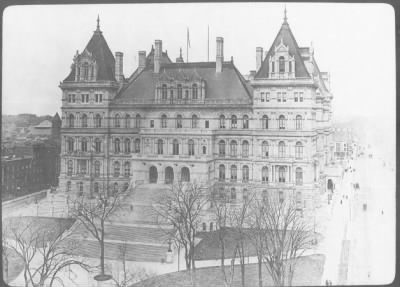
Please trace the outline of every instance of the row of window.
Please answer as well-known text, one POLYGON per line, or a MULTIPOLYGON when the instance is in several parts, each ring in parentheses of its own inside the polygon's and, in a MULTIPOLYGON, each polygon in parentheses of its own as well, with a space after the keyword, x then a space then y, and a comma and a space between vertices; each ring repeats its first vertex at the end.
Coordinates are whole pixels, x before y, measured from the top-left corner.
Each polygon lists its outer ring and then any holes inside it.
MULTIPOLYGON (((294 94, 293 98, 294 102, 303 102, 304 100, 304 93, 302 92, 294 92, 294 94)), ((286 102, 287 100, 287 93, 285 92, 277 92, 277 101, 280 102, 286 102)), ((263 102, 268 102, 271 100, 269 92, 261 92, 260 95, 260 101, 263 102)))
MULTIPOLYGON (((127 128, 131 128, 131 117, 127 114, 124 121, 124 126, 121 125, 121 118, 118 113, 114 118, 114 128, 120 128, 122 127, 127 128)), ((303 127, 303 119, 301 115, 297 115, 295 119, 295 126, 296 130, 301 130, 303 127)), ((278 119, 278 125, 279 129, 286 129, 286 124, 287 120, 284 115, 280 115, 278 119)), ((98 128, 102 127, 102 118, 100 114, 96 114, 94 118, 94 127, 98 128)), ((175 119, 175 128, 183 128, 183 118, 181 115, 177 115, 175 119)), ((199 128, 199 119, 197 115, 193 115, 191 119, 191 128, 199 128)), ((230 128, 238 128, 238 119, 236 115, 232 115, 230 122, 230 128)), ((168 128, 168 118, 164 113, 161 117, 161 122, 160 124, 161 128, 168 128)), ((81 127, 86 128, 88 127, 88 116, 85 114, 81 114, 81 127)), ((268 129, 270 119, 265 114, 262 118, 262 129, 268 129)), ((242 119, 242 125, 243 129, 249 129, 249 118, 246 114, 242 119)), ((223 129, 226 128, 226 120, 224 115, 221 115, 219 119, 219 128, 223 129)), ((71 128, 75 126, 75 116, 71 113, 68 118, 68 126, 71 128)), ((135 122, 135 129, 140 127, 141 115, 136 115, 135 122)), ((154 120, 150 120, 150 128, 154 128, 154 120)), ((205 128, 209 128, 209 121, 207 120, 205 124, 205 128)))
MULTIPOLYGON (((88 173, 88 160, 78 160, 77 169, 77 174, 84 175, 88 173)), ((113 165, 113 176, 116 177, 120 177, 121 175, 121 166, 120 162, 114 162, 113 165)), ((101 165, 100 161, 95 160, 97 161, 94 161, 94 171, 93 176, 96 177, 100 177, 101 165)), ((126 161, 123 166, 124 167, 123 172, 123 176, 128 177, 130 176, 130 168, 131 170, 130 162, 126 161)), ((73 173, 73 161, 68 159, 67 164, 67 175, 72 177, 73 173)))
MULTIPOLYGON (((280 166, 278 170, 278 182, 285 183, 286 181, 287 170, 285 166, 280 166)), ((295 171, 295 181, 297 185, 301 185, 303 182, 303 172, 301 167, 297 167, 295 171)), ((269 176, 268 167, 264 166, 261 171, 261 179, 262 183, 269 183, 269 176)), ((235 182, 237 181, 237 166, 233 164, 230 168, 230 181, 235 182)), ((249 167, 245 164, 242 169, 242 182, 249 182, 249 167)), ((219 167, 219 178, 218 176, 219 181, 225 181, 226 179, 225 165, 221 164, 219 167)))
MULTIPOLYGON (((168 88, 166 84, 163 84, 161 88, 161 99, 164 100, 170 99, 174 98, 174 93, 176 90, 177 98, 178 100, 187 99, 189 99, 189 88, 185 86, 184 95, 184 99, 183 96, 183 88, 181 84, 178 84, 176 88, 174 87, 170 87, 168 88), (169 92, 169 97, 168 94, 168 90, 169 92)), ((196 84, 192 84, 191 89, 191 94, 192 100, 197 100, 199 95, 198 94, 198 85, 196 84)))
MULTIPOLYGON (((93 190, 95 194, 99 193, 100 191, 100 183, 96 182, 95 182, 93 186, 93 190)), ((77 190, 81 193, 83 193, 84 189, 84 185, 83 182, 77 182, 77 190)), ((71 191, 71 185, 72 187, 71 181, 67 181, 66 186, 66 190, 67 192, 71 191)), ((113 185, 113 192, 117 192, 119 189, 118 184, 116 181, 113 185)), ((122 191, 126 191, 128 189, 129 185, 129 183, 124 183, 123 188, 122 186, 122 191)))
MULTIPOLYGON (((78 95, 74 94, 68 94, 67 99, 68 103, 74 103, 78 102, 78 95)), ((83 94, 80 94, 80 102, 83 103, 89 103, 89 94, 87 93, 83 94)), ((94 102, 97 103, 102 103, 103 101, 103 95, 101 94, 94 94, 94 102)))

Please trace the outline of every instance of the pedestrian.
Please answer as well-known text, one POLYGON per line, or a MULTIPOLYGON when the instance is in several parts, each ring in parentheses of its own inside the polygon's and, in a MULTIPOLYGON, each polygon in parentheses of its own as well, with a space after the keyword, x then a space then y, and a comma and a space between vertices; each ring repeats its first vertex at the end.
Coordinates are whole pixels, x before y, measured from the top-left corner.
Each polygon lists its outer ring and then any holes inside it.
POLYGON ((330 281, 326 280, 325 285, 328 286, 329 286, 329 282, 330 281))

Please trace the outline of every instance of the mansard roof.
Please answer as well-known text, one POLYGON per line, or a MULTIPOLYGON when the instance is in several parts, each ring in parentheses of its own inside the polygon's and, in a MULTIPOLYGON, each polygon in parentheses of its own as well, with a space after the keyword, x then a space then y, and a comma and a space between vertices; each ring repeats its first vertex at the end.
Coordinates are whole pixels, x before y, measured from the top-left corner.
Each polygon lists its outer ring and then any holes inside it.
MULTIPOLYGON (((115 81, 115 59, 102 33, 98 27, 94 33, 90 40, 86 46, 85 50, 89 52, 95 60, 98 67, 97 76, 97 81, 115 81)), ((64 81, 75 81, 75 70, 76 69, 72 68, 70 73, 64 81)))
POLYGON ((298 45, 292 33, 288 23, 285 20, 282 25, 276 37, 265 58, 260 68, 256 73, 255 78, 269 78, 269 58, 275 54, 275 47, 280 45, 281 42, 288 47, 290 56, 294 56, 295 62, 295 78, 309 78, 310 76, 307 70, 304 62, 301 56, 301 50, 298 45))
POLYGON ((159 74, 155 74, 152 66, 148 66, 142 71, 137 73, 135 78, 131 79, 128 85, 122 89, 113 102, 115 104, 128 104, 136 101, 151 102, 155 97, 155 90, 158 84, 166 75, 175 81, 193 81, 201 80, 205 81, 206 88, 205 99, 224 100, 237 100, 241 103, 251 103, 251 88, 237 69, 232 62, 224 62, 222 72, 216 72, 216 62, 198 62, 196 63, 173 63, 161 65, 161 69, 159 74))

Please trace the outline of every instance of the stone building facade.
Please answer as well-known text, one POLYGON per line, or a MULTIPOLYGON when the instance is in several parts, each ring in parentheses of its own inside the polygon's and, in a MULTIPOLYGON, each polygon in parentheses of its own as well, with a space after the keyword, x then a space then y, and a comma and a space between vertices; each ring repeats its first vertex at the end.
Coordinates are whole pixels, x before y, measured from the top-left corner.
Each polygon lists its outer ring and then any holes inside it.
POLYGON ((214 185, 215 189, 230 196, 232 200, 238 202, 253 192, 263 195, 271 193, 283 198, 289 194, 295 194, 299 209, 312 210, 319 204, 319 197, 326 187, 324 169, 328 159, 332 115, 331 108, 332 95, 329 91, 329 75, 320 71, 314 58, 312 47, 299 47, 290 29, 285 16, 282 26, 266 55, 259 46, 256 50, 256 71, 252 71, 250 79, 246 80, 231 61, 224 61, 224 39, 218 36, 215 62, 184 62, 181 54, 174 63, 163 49, 161 40, 156 40, 149 54, 144 51, 138 51, 139 61, 138 68, 127 79, 123 74, 123 54, 119 52, 112 54, 98 25, 85 49, 74 57, 70 73, 60 85, 62 92, 62 157, 60 181, 60 188, 68 192, 86 193, 91 195, 106 190, 126 189, 130 186, 146 183, 170 183, 177 180, 204 182, 214 185))

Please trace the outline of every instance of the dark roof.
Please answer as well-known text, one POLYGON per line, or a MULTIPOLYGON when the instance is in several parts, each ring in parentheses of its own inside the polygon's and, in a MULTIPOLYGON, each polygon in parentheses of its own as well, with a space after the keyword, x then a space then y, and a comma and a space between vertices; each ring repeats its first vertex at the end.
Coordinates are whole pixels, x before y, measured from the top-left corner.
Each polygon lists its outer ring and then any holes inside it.
POLYGON ((161 65, 161 69, 159 74, 153 73, 153 66, 148 66, 142 71, 137 73, 136 77, 131 79, 128 85, 122 89, 115 99, 113 104, 120 104, 131 103, 135 100, 141 101, 154 99, 154 92, 158 81, 168 79, 187 80, 204 80, 206 85, 206 99, 225 100, 239 100, 242 102, 251 102, 251 88, 237 69, 232 62, 223 62, 223 70, 220 74, 216 72, 216 62, 198 62, 196 63, 173 63, 161 65))
POLYGON ((56 114, 53 116, 52 121, 53 122, 61 122, 61 119, 57 111, 56 114))
MULTIPOLYGON (((152 45, 152 48, 150 52, 146 58, 146 65, 153 65, 154 63, 154 48, 152 45)), ((161 63, 161 64, 165 64, 172 63, 172 62, 168 56, 167 52, 162 52, 161 63)))
MULTIPOLYGON (((115 81, 115 72, 114 74, 115 66, 115 59, 101 31, 98 28, 94 33, 92 37, 86 46, 85 50, 91 53, 95 60, 98 66, 97 79, 99 81, 105 80, 108 81, 115 81)), ((71 69, 71 71, 67 78, 63 81, 74 81, 75 77, 75 69, 71 69)))
POLYGON ((282 41, 285 46, 286 44, 289 48, 289 54, 295 57, 295 77, 303 78, 310 77, 302 58, 300 53, 300 49, 292 33, 288 23, 284 22, 282 25, 280 30, 277 35, 266 56, 260 68, 256 74, 254 78, 268 78, 269 70, 269 60, 270 56, 274 55, 275 51, 275 47, 279 45, 282 41))

